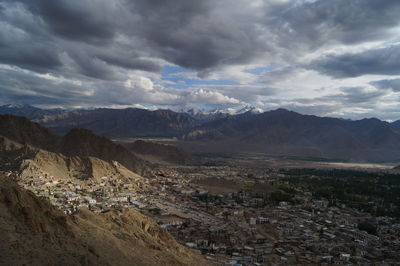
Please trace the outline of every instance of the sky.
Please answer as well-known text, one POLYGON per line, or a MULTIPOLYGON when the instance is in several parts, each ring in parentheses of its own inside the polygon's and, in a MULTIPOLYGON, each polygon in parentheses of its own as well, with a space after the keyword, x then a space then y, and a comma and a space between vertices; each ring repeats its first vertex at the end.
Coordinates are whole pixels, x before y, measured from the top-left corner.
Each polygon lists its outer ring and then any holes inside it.
POLYGON ((400 120, 400 0, 177 0, 0 0, 0 103, 24 103, 46 108, 54 107, 75 108, 101 107, 120 108, 131 107, 185 109, 194 108, 217 109, 238 109, 248 105, 265 110, 284 108, 307 114, 355 119, 373 117, 388 120, 400 120))

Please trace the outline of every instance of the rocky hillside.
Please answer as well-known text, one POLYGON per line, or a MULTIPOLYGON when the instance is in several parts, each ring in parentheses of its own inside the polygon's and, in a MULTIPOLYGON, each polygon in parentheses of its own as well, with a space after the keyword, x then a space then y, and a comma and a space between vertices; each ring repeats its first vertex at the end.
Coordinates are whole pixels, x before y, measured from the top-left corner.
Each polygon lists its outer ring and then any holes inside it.
POLYGON ((61 139, 60 137, 48 129, 43 127, 38 124, 31 121, 24 117, 15 116, 11 115, 0 115, 0 135, 12 140, 18 143, 23 144, 29 144, 37 147, 43 149, 47 149, 52 150, 56 149, 61 139))
POLYGON ((141 175, 147 175, 150 171, 148 163, 132 153, 122 146, 123 145, 116 144, 107 138, 98 136, 94 134, 90 131, 85 129, 72 129, 69 133, 62 137, 58 147, 57 147, 56 151, 67 156, 74 156, 87 157, 89 156, 98 158, 108 162, 117 161, 128 169, 141 175))
POLYGON ((164 162, 174 164, 179 164, 183 165, 186 164, 190 164, 198 162, 198 160, 186 152, 174 145, 167 144, 163 144, 149 141, 138 140, 131 143, 123 143, 124 146, 129 150, 133 152, 137 155, 149 160, 153 160, 159 162, 164 162))
POLYGON ((117 144, 106 138, 95 135, 91 131, 84 129, 74 129, 64 136, 60 136, 41 126, 25 118, 8 115, 0 115, 0 135, 12 141, 22 145, 29 145, 35 148, 55 153, 59 153, 68 157, 79 157, 83 158, 92 157, 98 158, 110 163, 117 161, 125 167, 130 170, 141 175, 145 175, 150 173, 150 169, 149 164, 132 153, 122 146, 117 144))
POLYGON ((65 215, 50 204, 44 199, 38 198, 32 193, 21 188, 16 184, 0 175, 0 229, 2 237, 0 244, 0 265, 206 265, 203 259, 193 254, 179 244, 164 230, 148 218, 133 210, 113 210, 105 213, 95 214, 89 211, 80 211, 71 216, 65 215))

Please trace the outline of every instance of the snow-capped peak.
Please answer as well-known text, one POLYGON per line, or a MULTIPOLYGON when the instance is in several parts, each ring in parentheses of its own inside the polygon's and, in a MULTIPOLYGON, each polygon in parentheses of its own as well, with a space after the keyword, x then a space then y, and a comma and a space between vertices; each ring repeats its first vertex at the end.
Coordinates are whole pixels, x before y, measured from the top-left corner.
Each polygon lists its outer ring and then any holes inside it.
POLYGON ((19 108, 29 107, 29 105, 25 104, 16 103, 12 104, 6 104, 2 106, 8 108, 13 108, 18 109, 16 108, 20 109, 19 108))
POLYGON ((251 106, 247 105, 249 106, 244 106, 244 107, 236 111, 235 114, 240 114, 247 113, 258 114, 263 112, 263 110, 259 108, 253 107, 255 106, 251 106))

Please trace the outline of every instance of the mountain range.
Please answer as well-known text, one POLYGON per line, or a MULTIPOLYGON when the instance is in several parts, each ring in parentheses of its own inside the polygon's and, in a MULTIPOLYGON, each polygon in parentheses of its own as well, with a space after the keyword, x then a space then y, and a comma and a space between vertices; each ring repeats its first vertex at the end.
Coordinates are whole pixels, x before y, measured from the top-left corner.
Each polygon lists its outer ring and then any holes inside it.
POLYGON ((243 111, 233 114, 219 112, 201 112, 192 109, 185 112, 176 112, 169 110, 157 110, 153 111, 133 108, 123 109, 100 109, 71 111, 44 116, 35 121, 48 128, 59 133, 64 134, 76 127, 88 129, 99 135, 112 138, 147 137, 172 137, 178 139, 179 146, 191 152, 257 152, 280 156, 285 155, 357 161, 395 161, 400 160, 400 120, 391 123, 374 118, 358 120, 347 120, 335 118, 304 115, 284 109, 262 112, 256 109, 246 107, 243 111))
POLYGON ((134 108, 120 109, 110 109, 100 108, 102 109, 87 110, 66 112, 59 114, 47 116, 41 119, 35 120, 44 126, 58 133, 64 134, 73 128, 84 128, 89 129, 99 135, 116 138, 121 137, 171 137, 180 135, 183 132, 187 131, 196 126, 200 125, 199 121, 188 114, 184 113, 177 113, 170 110, 160 110, 152 111, 134 108))
POLYGON ((185 135, 183 139, 191 141, 209 142, 212 147, 219 150, 264 152, 270 154, 304 156, 353 160, 372 160, 383 161, 400 159, 400 133, 395 123, 389 123, 373 118, 354 121, 334 118, 319 117, 311 115, 304 115, 283 109, 276 110, 255 115, 247 113, 218 120, 203 124, 185 135))
POLYGON ((23 116, 27 118, 32 120, 44 118, 42 117, 47 116, 58 114, 66 111, 67 110, 59 109, 43 109, 35 107, 30 105, 24 104, 7 104, 5 105, 1 105, 0 108, 0 114, 9 114, 17 116, 23 116))
POLYGON ((219 109, 209 110, 190 108, 192 109, 183 109, 179 112, 188 114, 191 116, 196 119, 201 123, 209 122, 215 120, 221 119, 229 116, 240 115, 238 114, 249 113, 258 114, 264 112, 260 109, 252 106, 247 105, 239 109, 228 108, 226 109, 219 109))

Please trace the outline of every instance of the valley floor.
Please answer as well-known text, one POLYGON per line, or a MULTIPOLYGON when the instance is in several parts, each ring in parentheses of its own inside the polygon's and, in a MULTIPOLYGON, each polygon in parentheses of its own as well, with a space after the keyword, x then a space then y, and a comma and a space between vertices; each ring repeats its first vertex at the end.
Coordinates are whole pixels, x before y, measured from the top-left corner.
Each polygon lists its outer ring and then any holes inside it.
MULTIPOLYGON (((133 208, 150 217, 172 234, 176 240, 194 252, 200 254, 212 264, 221 265, 238 263, 245 265, 308 265, 325 263, 332 264, 382 264, 391 265, 400 262, 400 232, 398 196, 394 198, 386 198, 376 191, 376 195, 366 196, 359 191, 352 191, 354 197, 350 199, 334 193, 325 196, 325 185, 314 186, 319 183, 335 187, 339 174, 346 177, 338 183, 349 182, 360 182, 360 174, 368 182, 374 182, 377 188, 386 189, 386 178, 398 177, 396 173, 387 173, 388 166, 344 164, 321 162, 306 162, 259 157, 243 157, 229 158, 215 157, 205 159, 202 165, 192 166, 176 166, 157 171, 155 177, 143 180, 138 179, 136 183, 127 180, 123 182, 112 176, 105 176, 94 182, 89 180, 61 181, 51 176, 40 176, 18 181, 26 188, 33 191, 38 195, 49 199, 51 203, 67 213, 73 213, 81 209, 88 209, 94 212, 101 212, 116 208, 133 208), (375 231, 366 232, 361 224, 373 224, 375 231), (301 166, 322 171, 311 172, 304 170, 301 166), (386 211, 380 216, 378 210, 386 211)), ((391 188, 387 188, 386 194, 396 193, 400 180, 391 183, 391 188)))

